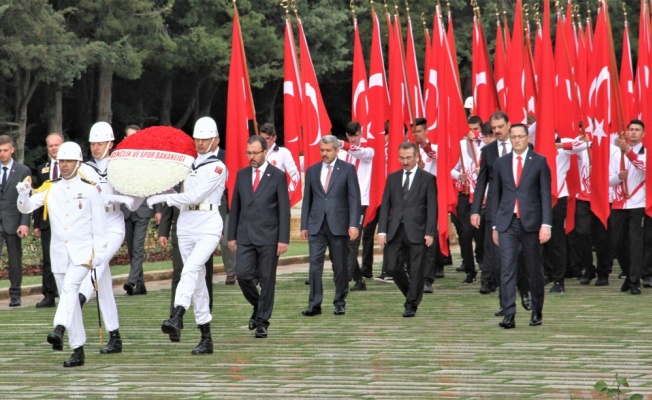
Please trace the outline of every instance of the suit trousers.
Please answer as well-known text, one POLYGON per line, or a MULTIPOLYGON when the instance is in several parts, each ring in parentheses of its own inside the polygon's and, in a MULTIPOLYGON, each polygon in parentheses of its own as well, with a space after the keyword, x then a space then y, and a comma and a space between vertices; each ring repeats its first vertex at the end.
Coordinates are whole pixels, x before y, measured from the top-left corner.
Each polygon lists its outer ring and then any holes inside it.
MULTIPOLYGON (((111 259, 120 248, 124 237, 124 231, 109 230, 105 234, 107 241, 106 258, 101 266, 97 267, 98 291, 98 296, 102 317, 105 327, 108 332, 115 330, 119 328, 118 312, 113 291, 113 284, 110 269, 110 263, 111 259)), ((95 293, 90 273, 82 283, 79 292, 85 296, 89 301, 95 293)), ((96 275, 94 271, 93 277, 96 275)))
POLYGON ((376 232, 378 221, 378 214, 381 207, 377 207, 374 219, 369 222, 362 230, 362 263, 361 270, 363 275, 372 276, 373 274, 374 251, 374 247, 376 232))
MULTIPOLYGON (((176 225, 172 230, 171 234, 172 250, 172 261, 173 273, 171 283, 170 317, 174 314, 175 305, 174 304, 176 294, 176 290, 180 280, 183 267, 183 260, 179 248, 178 239, 176 233, 176 225)), ((214 267, 213 256, 211 255, 208 259, 205 264, 206 273, 205 278, 209 299, 209 309, 212 313, 213 297, 213 283, 214 267)))
POLYGON ((79 290, 81 283, 89 276, 89 269, 78 265, 74 265, 71 260, 68 260, 68 267, 66 273, 54 273, 55 279, 59 288, 60 298, 54 318, 54 327, 61 325, 65 327, 68 332, 70 348, 75 349, 84 345, 86 341, 86 336, 81 309, 79 302, 79 290))
POLYGON ((220 238, 220 251, 226 275, 231 276, 236 275, 236 256, 228 247, 228 237, 229 215, 227 208, 227 203, 226 196, 223 195, 220 203, 219 210, 223 223, 223 231, 220 238))
POLYGON ((481 270, 481 282, 488 285, 490 288, 499 287, 500 285, 500 261, 498 253, 498 248, 492 240, 493 231, 491 221, 486 219, 486 209, 484 208, 480 211, 481 221, 479 229, 484 231, 484 243, 483 260, 480 268, 481 270))
MULTIPOLYGON (((452 219, 456 228, 462 261, 462 264, 466 273, 471 274, 475 273, 475 266, 473 250, 473 240, 476 232, 480 231, 473 228, 470 222, 471 209, 470 196, 461 192, 458 195, 457 216, 453 215, 452 219)), ((476 252, 480 246, 476 240, 476 252)))
POLYGON ((58 294, 56 281, 52 272, 51 268, 50 251, 51 229, 41 229, 41 241, 43 254, 41 271, 42 275, 42 293, 46 299, 54 299, 58 294))
POLYGON ((263 326, 267 328, 272 314, 275 294, 276 272, 279 258, 277 254, 278 245, 258 246, 250 244, 246 245, 242 244, 237 244, 236 255, 236 271, 238 283, 246 300, 254 307, 256 317, 255 320, 257 326, 263 326), (260 293, 257 289, 255 279, 257 278, 261 287, 260 293))
POLYGON ((499 240, 499 252, 501 267, 501 281, 500 292, 501 302, 505 315, 514 315, 516 311, 515 301, 516 297, 517 275, 522 274, 519 270, 519 247, 523 252, 526 270, 529 276, 529 287, 532 300, 532 313, 542 313, 544 298, 544 283, 542 247, 539 241, 539 231, 529 232, 524 230, 520 219, 514 215, 506 232, 498 232, 499 240))
POLYGON ((565 222, 567 210, 567 197, 558 198, 556 205, 553 208, 553 222, 551 232, 551 239, 547 242, 543 244, 544 267, 545 275, 550 277, 553 282, 564 282, 566 265, 567 265, 567 236, 565 230, 565 222))
MULTIPOLYGON (((349 248, 348 263, 348 277, 349 281, 352 280, 357 282, 363 279, 362 271, 358 259, 359 249, 361 241, 362 235, 362 225, 361 223, 358 225, 359 233, 358 237, 354 240, 349 240, 348 246, 349 248)), ((363 219, 367 208, 367 206, 361 206, 361 220, 363 219)))
POLYGON ((440 248, 438 236, 438 231, 433 240, 433 243, 430 247, 426 247, 426 251, 424 273, 424 281, 428 282, 432 284, 435 282, 437 270, 444 268, 444 255, 441 253, 440 248))
MULTIPOLYGON (((405 307, 409 307, 416 310, 422 300, 424 284, 424 272, 426 265, 427 253, 429 249, 424 243, 411 243, 408 239, 404 229, 404 225, 402 223, 398 228, 392 240, 387 243, 385 254, 388 260, 387 267, 387 272, 393 277, 396 284, 406 298, 405 307), (407 271, 403 265, 403 260, 407 261, 407 271)), ((431 247, 436 246, 437 239, 435 238, 431 247)))
POLYGON ((640 280, 643 276, 643 269, 645 258, 645 250, 644 246, 645 234, 645 208, 623 209, 611 209, 610 222, 610 226, 611 238, 616 257, 624 274, 626 275, 632 285, 639 286, 640 280))
POLYGON ((205 280, 206 270, 205 263, 213 254, 220 240, 220 236, 216 234, 208 234, 207 233, 192 235, 178 235, 179 248, 184 264, 180 279, 175 296, 175 307, 182 306, 187 310, 192 303, 194 307, 195 320, 197 325, 203 325, 210 322, 212 318, 211 312, 209 306, 209 299, 207 287, 205 280))
POLYGON ((334 276, 335 286, 335 291, 333 303, 336 306, 345 306, 349 289, 347 264, 349 249, 348 245, 349 241, 348 235, 335 235, 331 233, 326 216, 325 216, 320 230, 314 235, 309 235, 309 258, 310 260, 309 271, 310 290, 309 295, 309 309, 320 308, 323 300, 323 284, 322 279, 324 266, 325 254, 327 247, 331 259, 334 276))
POLYGON ((581 200, 577 200, 576 204, 575 225, 576 234, 572 238, 571 246, 574 247, 580 260, 585 276, 594 276, 596 272, 596 267, 593 263, 592 244, 595 248, 597 259, 597 272, 598 276, 606 277, 612 272, 613 258, 613 249, 609 231, 604 226, 600 220, 594 215, 590 208, 590 202, 581 200))
POLYGON ((0 220, 0 234, 3 238, 7 248, 8 258, 8 272, 10 284, 9 291, 10 297, 20 299, 21 295, 22 273, 22 240, 18 236, 16 232, 6 232, 0 220))
POLYGON ((130 270, 127 282, 133 286, 141 286, 144 284, 143 275, 143 265, 145 254, 145 244, 150 218, 141 218, 136 212, 132 212, 129 218, 125 220, 125 234, 130 262, 130 270))

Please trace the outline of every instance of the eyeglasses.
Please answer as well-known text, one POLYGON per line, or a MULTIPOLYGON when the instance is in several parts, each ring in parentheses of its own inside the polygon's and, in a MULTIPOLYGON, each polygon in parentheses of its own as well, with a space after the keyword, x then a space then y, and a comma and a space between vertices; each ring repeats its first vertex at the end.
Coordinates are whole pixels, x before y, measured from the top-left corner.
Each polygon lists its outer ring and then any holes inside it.
POLYGON ((264 152, 265 150, 261 151, 253 152, 252 151, 248 151, 244 153, 247 157, 256 156, 264 152))
POLYGON ((414 159, 416 158, 414 156, 410 156, 408 157, 398 157, 399 162, 408 161, 408 162, 413 160, 414 159))
POLYGON ((511 135, 508 137, 512 140, 521 140, 527 137, 527 135, 511 135))

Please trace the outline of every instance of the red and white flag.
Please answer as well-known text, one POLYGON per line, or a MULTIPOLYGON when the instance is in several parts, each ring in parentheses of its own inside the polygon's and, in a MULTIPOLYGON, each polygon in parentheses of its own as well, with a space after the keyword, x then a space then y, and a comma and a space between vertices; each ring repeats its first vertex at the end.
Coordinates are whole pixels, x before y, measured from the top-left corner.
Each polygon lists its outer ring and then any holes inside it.
POLYGON ((407 32, 406 63, 406 70, 408 86, 408 90, 412 107, 413 118, 421 118, 425 117, 425 111, 422 91, 421 87, 419 70, 417 62, 411 18, 408 17, 407 32))
MULTIPOLYGON (((290 19, 286 17, 284 57, 284 84, 283 88, 284 94, 284 136, 285 146, 290 152, 296 165, 300 166, 300 153, 302 148, 301 131, 301 110, 302 98, 295 44, 290 19)), ((291 207, 302 199, 301 180, 301 174, 299 174, 299 182, 294 182, 293 190, 289 191, 290 201, 291 207)), ((288 183, 291 183, 291 178, 288 174, 288 183)))
POLYGON ((525 94, 525 82, 526 78, 525 63, 525 46, 523 36, 522 5, 522 0, 517 0, 515 10, 515 16, 512 40, 508 50, 507 60, 509 61, 507 68, 506 84, 507 98, 505 110, 511 123, 527 123, 527 108, 525 94))
POLYGON ((400 30, 401 26, 397 15, 392 23, 393 31, 389 38, 389 91, 391 99, 389 121, 389 139, 387 169, 387 175, 402 168, 398 160, 398 148, 400 143, 404 141, 403 134, 406 120, 409 120, 409 116, 406 117, 406 110, 408 109, 407 86, 404 62, 404 56, 402 51, 400 30))
POLYGON ((629 121, 638 117, 638 111, 637 96, 635 92, 635 88, 633 74, 633 69, 631 55, 631 49, 629 37, 628 24, 625 19, 623 38, 622 56, 620 74, 620 89, 623 102, 623 110, 626 121, 629 121))
POLYGON ((321 160, 319 149, 319 144, 322 137, 330 134, 332 125, 324 104, 320 89, 314 68, 308 46, 301 20, 297 19, 299 31, 300 51, 301 81, 303 85, 303 102, 302 106, 303 116, 304 161, 305 169, 321 160))
POLYGON ((506 85, 505 80, 507 72, 505 41, 503 35, 503 29, 500 22, 498 20, 496 28, 496 40, 494 58, 494 78, 496 85, 496 89, 500 108, 505 110, 506 104, 506 85))
POLYGON ((226 133, 226 139, 229 149, 226 153, 225 160, 226 167, 230 171, 227 184, 230 205, 233 192, 237 171, 249 165, 248 161, 245 155, 247 141, 249 137, 249 121, 254 120, 255 114, 253 107, 253 100, 251 96, 251 92, 244 48, 239 20, 237 8, 234 13, 232 35, 232 44, 229 74, 227 100, 226 133))
POLYGON ((365 63, 358 28, 357 19, 354 18, 354 37, 353 60, 352 94, 351 115, 352 121, 356 121, 361 124, 363 138, 367 139, 368 135, 368 109, 369 111, 367 96, 367 76, 365 63))
MULTIPOLYGON (((637 69, 635 85, 638 97, 638 104, 639 118, 645 121, 652 111, 652 85, 650 81, 650 77, 652 66, 652 40, 650 26, 650 11, 647 0, 641 0, 640 8, 637 69)), ((646 214, 652 217, 652 184, 646 184, 646 214)), ((652 150, 652 135, 645 135, 643 139, 643 144, 646 149, 646 155, 648 162, 651 158, 652 150)), ((652 168, 646 168, 646 182, 652 182, 652 168)))
POLYGON ((473 114, 478 116, 484 121, 488 121, 492 113, 499 110, 498 97, 496 91, 496 86, 493 79, 493 74, 489 60, 487 47, 480 19, 478 16, 474 16, 472 43, 472 75, 473 103, 474 105, 473 114))

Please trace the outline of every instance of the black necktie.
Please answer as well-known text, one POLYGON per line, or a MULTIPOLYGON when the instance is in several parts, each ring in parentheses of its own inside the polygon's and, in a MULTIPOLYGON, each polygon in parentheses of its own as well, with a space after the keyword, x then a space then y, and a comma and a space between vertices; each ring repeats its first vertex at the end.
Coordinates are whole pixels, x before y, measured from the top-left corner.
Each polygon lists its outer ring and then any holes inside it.
POLYGON ((408 194, 409 190, 409 177, 411 173, 411 171, 406 171, 405 174, 405 180, 402 187, 403 195, 403 199, 405 200, 408 194))
POLYGON ((5 166, 2 167, 3 172, 2 175, 2 179, 1 183, 2 191, 6 190, 5 189, 7 178, 7 169, 9 169, 5 166))
POLYGON ((54 161, 53 165, 52 180, 54 180, 58 179, 59 175, 58 166, 58 162, 56 161, 54 161))

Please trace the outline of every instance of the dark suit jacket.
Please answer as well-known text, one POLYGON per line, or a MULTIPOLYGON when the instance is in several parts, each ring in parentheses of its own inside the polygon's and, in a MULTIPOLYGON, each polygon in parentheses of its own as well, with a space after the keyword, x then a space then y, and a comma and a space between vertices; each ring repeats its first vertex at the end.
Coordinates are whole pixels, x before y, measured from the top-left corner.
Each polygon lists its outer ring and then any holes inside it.
POLYGON ((262 246, 269 246, 281 243, 289 243, 290 235, 290 209, 286 176, 284 172, 268 163, 265 172, 261 177, 256 193, 252 188, 252 166, 246 167, 238 171, 234 188, 229 219, 228 240, 237 240, 238 244, 262 246))
POLYGON ((518 199, 521 223, 526 232, 535 232, 539 230, 542 224, 552 225, 551 173, 545 157, 529 149, 524 163, 518 188, 515 184, 512 162, 513 153, 510 152, 507 156, 499 158, 494 165, 494 178, 491 184, 494 189, 494 202, 491 211, 493 223, 498 232, 505 232, 508 228, 514 213, 516 199, 518 199))
MULTIPOLYGON (((34 176, 33 188, 38 188, 46 181, 50 179, 51 160, 38 167, 34 176)), ((45 229, 49 229, 50 227, 49 219, 45 220, 43 218, 43 207, 40 207, 32 212, 32 216, 34 223, 34 228, 45 229)))
POLYGON ((306 172, 301 218, 301 230, 308 230, 309 235, 317 234, 326 218, 332 235, 347 236, 349 227, 356 227, 360 226, 361 204, 361 197, 357 175, 353 165, 336 158, 334 162, 328 192, 324 192, 320 178, 323 163, 321 161, 309 167, 306 172))
MULTIPOLYGON (((480 214, 480 212, 484 198, 484 194, 489 184, 493 179, 493 170, 494 164, 499 157, 498 146, 498 142, 497 140, 481 148, 481 162, 474 192, 476 193, 472 204, 471 211, 472 214, 480 214)), ((489 190, 487 193, 486 201, 485 205, 487 210, 491 210, 493 199, 492 191, 493 187, 489 185, 489 190)), ((488 212, 485 216, 489 222, 491 217, 488 212)))
POLYGON ((424 236, 429 235, 436 239, 437 225, 437 199, 436 180, 435 176, 417 167, 407 198, 403 199, 402 183, 404 170, 402 169, 393 173, 388 176, 379 215, 378 226, 378 233, 387 233, 387 240, 392 241, 402 221, 406 235, 409 241, 416 244, 425 242, 424 236))
MULTIPOLYGON (((6 183, 0 194, 0 214, 4 231, 10 234, 16 234, 17 230, 20 225, 25 225, 29 227, 31 214, 23 214, 18 211, 17 205, 18 193, 16 187, 18 183, 23 181, 27 176, 31 176, 31 170, 26 166, 14 161, 6 183)), ((2 173, 0 168, 0 178, 2 173)))

